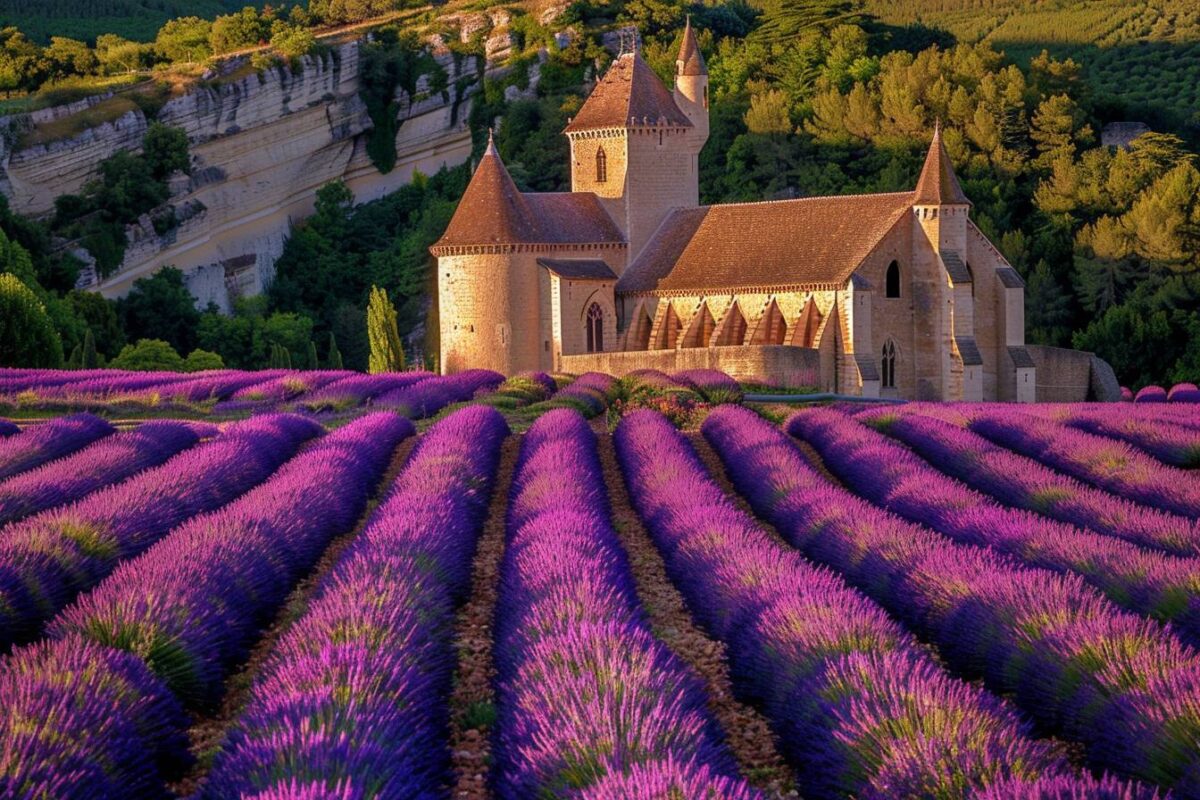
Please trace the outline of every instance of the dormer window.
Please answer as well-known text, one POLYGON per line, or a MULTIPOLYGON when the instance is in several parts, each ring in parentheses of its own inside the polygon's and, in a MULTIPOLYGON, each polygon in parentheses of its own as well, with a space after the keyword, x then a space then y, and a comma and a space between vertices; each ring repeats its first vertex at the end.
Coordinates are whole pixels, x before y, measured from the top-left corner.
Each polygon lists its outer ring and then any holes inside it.
POLYGON ((607 160, 605 151, 603 147, 598 147, 596 154, 596 183, 602 183, 606 182, 607 176, 607 160))

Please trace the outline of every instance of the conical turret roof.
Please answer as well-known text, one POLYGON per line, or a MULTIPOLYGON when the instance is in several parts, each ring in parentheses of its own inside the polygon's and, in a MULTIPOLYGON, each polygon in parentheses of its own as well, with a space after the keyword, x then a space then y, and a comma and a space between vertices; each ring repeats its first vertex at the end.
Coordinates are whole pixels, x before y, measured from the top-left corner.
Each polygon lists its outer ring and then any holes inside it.
POLYGON ((434 246, 439 247, 463 245, 511 244, 538 240, 538 228, 525 199, 512 180, 497 151, 490 133, 488 145, 446 231, 434 246))
POLYGON ((677 58, 677 75, 694 76, 707 75, 705 62, 701 51, 698 45, 697 38, 691 25, 689 15, 685 28, 679 54, 677 58))
POLYGON ((934 134, 914 195, 914 205, 948 205, 953 204, 972 205, 963 191, 955 173, 941 136, 939 123, 935 128, 934 134))
POLYGON ((677 106, 672 96, 655 73, 637 52, 624 53, 616 59, 596 85, 578 113, 565 128, 565 133, 603 128, 620 128, 663 125, 675 127, 692 127, 690 120, 677 106))

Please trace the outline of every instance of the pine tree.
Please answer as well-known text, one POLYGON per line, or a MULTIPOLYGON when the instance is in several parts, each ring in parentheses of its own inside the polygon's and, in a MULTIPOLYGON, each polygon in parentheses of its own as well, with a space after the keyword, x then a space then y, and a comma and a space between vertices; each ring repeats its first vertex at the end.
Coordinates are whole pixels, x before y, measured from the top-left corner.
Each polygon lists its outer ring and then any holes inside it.
POLYGON ((99 367, 99 359, 96 348, 94 336, 90 327, 86 331, 82 347, 81 358, 81 367, 84 369, 95 369, 99 367))
POLYGON ((370 349, 369 362, 369 373, 377 373, 402 371, 405 365, 403 352, 398 332, 396 311, 389 299, 386 290, 373 285, 367 311, 367 326, 370 349))
POLYGON ((329 338, 327 361, 327 368, 333 370, 343 370, 343 360, 337 345, 335 335, 331 332, 329 338))
POLYGON ((319 369, 319 362, 315 343, 310 339, 308 343, 306 363, 304 368, 311 370, 315 370, 319 369))

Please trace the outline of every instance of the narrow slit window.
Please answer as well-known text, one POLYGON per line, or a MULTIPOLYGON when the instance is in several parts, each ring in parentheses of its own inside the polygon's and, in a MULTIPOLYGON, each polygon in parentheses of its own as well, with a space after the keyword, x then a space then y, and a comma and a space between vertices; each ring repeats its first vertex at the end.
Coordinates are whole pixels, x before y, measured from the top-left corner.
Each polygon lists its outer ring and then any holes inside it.
POLYGON ((596 181, 603 184, 607 179, 607 160, 606 153, 603 147, 597 149, 596 158, 596 181))

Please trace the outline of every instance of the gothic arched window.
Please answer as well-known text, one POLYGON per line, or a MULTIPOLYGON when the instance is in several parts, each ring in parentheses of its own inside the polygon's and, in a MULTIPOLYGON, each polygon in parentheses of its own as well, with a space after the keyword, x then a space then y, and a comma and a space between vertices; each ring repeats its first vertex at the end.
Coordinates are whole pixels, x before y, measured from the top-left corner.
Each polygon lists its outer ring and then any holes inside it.
POLYGON ((587 352, 603 352, 603 312, 598 303, 592 303, 587 311, 585 323, 586 333, 586 346, 587 352))
POLYGON ((895 382, 896 347, 893 340, 889 338, 885 343, 882 350, 881 375, 881 384, 882 388, 894 388, 895 382))
POLYGON ((900 268, 898 262, 894 260, 888 266, 886 274, 886 286, 885 297, 890 298, 898 298, 901 294, 901 289, 900 268))
POLYGON ((596 154, 596 181, 599 183, 605 183, 607 176, 607 160, 605 151, 603 147, 598 147, 596 154))

